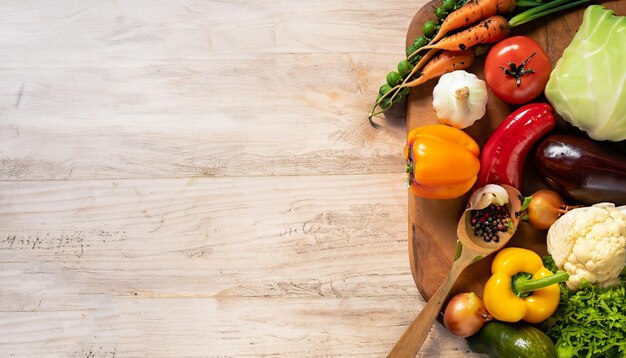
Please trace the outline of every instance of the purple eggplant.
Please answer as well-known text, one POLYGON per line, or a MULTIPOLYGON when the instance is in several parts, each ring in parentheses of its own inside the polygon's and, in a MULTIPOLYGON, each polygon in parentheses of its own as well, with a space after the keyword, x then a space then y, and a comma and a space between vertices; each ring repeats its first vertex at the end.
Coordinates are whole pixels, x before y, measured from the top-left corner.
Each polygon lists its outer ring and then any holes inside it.
POLYGON ((535 166, 547 185, 565 197, 583 204, 590 205, 601 202, 611 202, 617 205, 626 205, 626 157, 616 152, 607 150, 600 143, 581 137, 570 135, 556 134, 544 138, 538 145, 535 151, 535 166))

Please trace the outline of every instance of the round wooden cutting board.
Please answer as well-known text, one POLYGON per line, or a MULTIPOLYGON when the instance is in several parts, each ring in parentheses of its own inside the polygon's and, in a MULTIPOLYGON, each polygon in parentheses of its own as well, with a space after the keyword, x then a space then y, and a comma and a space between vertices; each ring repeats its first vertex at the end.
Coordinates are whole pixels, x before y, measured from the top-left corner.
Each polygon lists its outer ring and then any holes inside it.
MULTIPOLYGON (((451 268, 456 248, 456 225, 468 199, 468 195, 452 200, 437 200, 418 198, 409 193, 408 208, 409 217, 408 228, 409 255, 412 274, 418 289, 426 300, 430 299, 451 268)), ((554 65, 572 39, 582 22, 582 18, 585 6, 555 14, 546 19, 542 18, 513 29, 511 35, 525 35, 534 39, 545 49, 554 65)), ((409 131, 414 128, 426 124, 437 123, 436 114, 432 107, 432 91, 437 81, 431 80, 420 87, 412 89, 408 102, 407 115, 407 126, 409 131)), ((490 91, 486 116, 466 130, 482 147, 489 136, 503 119, 515 108, 506 104, 498 99, 490 91)), ((475 292, 482 297, 482 288, 489 276, 492 257, 488 257, 471 266, 460 276, 452 290, 450 296, 460 292, 475 292)), ((529 248, 542 255, 546 254, 545 232, 535 229, 527 223, 522 222, 509 245, 529 248)), ((441 0, 435 0, 427 4, 417 12, 410 25, 407 36, 407 47, 412 43, 413 39, 421 34, 421 27, 428 20, 434 17, 433 9, 440 4, 441 0)), ((523 193, 526 197, 543 186, 540 181, 534 178, 531 165, 526 165, 523 193)), ((601 2, 604 6, 613 10, 619 15, 626 15, 626 1, 622 0, 601 2)), ((484 79, 483 70, 485 54, 477 58, 476 62, 468 71, 476 74, 479 78, 484 79)), ((535 102, 546 100, 540 97, 535 102)))

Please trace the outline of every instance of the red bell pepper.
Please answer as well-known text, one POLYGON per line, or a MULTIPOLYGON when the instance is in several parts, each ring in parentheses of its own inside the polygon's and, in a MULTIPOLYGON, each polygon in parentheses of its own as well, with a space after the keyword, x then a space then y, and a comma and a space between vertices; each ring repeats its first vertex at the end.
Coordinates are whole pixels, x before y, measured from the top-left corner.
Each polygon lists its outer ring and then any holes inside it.
POLYGON ((521 190, 525 160, 532 146, 542 137, 556 126, 556 122, 551 105, 544 103, 532 103, 521 107, 509 115, 497 128, 487 141, 482 150, 480 162, 480 169, 476 183, 474 188, 479 188, 487 184, 506 184, 521 190))

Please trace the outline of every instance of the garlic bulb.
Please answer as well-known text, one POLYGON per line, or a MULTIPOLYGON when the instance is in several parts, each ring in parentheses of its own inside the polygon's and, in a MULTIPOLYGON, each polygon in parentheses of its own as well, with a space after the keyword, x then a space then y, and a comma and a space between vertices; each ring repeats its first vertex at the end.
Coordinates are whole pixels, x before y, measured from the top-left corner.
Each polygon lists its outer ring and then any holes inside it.
POLYGON ((477 120, 483 117, 486 111, 488 96, 487 88, 485 82, 474 75, 463 70, 458 70, 442 75, 439 80, 433 91, 433 106, 441 123, 446 124, 461 129, 471 126, 477 120))
POLYGON ((502 206, 509 202, 509 198, 508 193, 505 188, 499 185, 493 184, 488 184, 473 192, 469 199, 468 204, 468 208, 475 210, 480 210, 485 208, 492 204, 502 206))

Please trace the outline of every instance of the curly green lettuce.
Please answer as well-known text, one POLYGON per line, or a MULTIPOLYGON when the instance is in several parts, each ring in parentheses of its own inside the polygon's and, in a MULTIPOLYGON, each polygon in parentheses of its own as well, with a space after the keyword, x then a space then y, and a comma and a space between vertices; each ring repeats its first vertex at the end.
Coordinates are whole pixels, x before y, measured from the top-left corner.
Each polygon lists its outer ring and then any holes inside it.
MULTIPOLYGON (((541 328, 555 343, 558 358, 573 357, 626 357, 626 273, 622 272, 620 284, 605 288, 597 287, 585 281, 581 285, 578 291, 574 292, 568 290, 565 284, 561 282, 561 300, 558 308, 554 315, 541 324, 541 328)), ((554 272, 558 269, 549 255, 543 259, 545 266, 554 272)))

